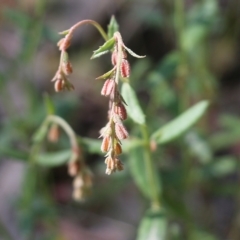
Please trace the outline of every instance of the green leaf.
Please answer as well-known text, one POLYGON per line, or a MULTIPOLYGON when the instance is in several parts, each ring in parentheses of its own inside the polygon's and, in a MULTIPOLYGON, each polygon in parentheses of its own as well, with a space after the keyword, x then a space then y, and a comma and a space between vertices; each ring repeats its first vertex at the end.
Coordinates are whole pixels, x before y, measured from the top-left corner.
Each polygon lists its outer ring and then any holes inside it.
POLYGON ((53 115, 55 114, 55 110, 54 105, 50 97, 46 92, 44 95, 44 101, 46 110, 48 115, 53 115))
POLYGON ((36 162, 40 165, 41 165, 49 167, 53 167, 58 166, 64 164, 70 159, 71 155, 71 150, 64 150, 53 153, 43 153, 40 155, 36 157, 36 162))
POLYGON ((152 210, 151 210, 149 211, 148 211, 144 218, 142 220, 139 227, 137 236, 137 240, 164 240, 166 239, 167 231, 167 221, 166 216, 164 212, 159 210, 159 211, 156 212, 152 210))
POLYGON ((195 123, 200 119, 205 112, 209 104, 208 101, 201 101, 189 109, 173 120, 162 127, 154 133, 152 134, 151 139, 156 141, 156 142, 160 144, 164 144, 169 142, 175 139, 181 135, 185 132, 195 123))
POLYGON ((113 34, 119 30, 119 26, 114 16, 112 16, 110 22, 108 26, 108 38, 111 38, 115 35, 113 34))
POLYGON ((92 59, 99 57, 104 54, 108 53, 114 46, 115 42, 115 38, 112 37, 96 50, 94 52, 91 58, 92 59))
POLYGON ((102 79, 106 79, 110 77, 114 71, 116 69, 114 68, 104 74, 96 78, 96 80, 102 79))
POLYGON ((123 44, 125 49, 126 49, 129 54, 136 58, 142 58, 147 57, 145 55, 143 56, 138 55, 132 51, 132 50, 128 48, 123 44))
POLYGON ((101 150, 101 142, 103 141, 94 139, 84 137, 83 139, 82 137, 79 139, 80 143, 85 145, 87 149, 87 152, 92 153, 98 153, 96 154, 102 153, 101 150))
MULTIPOLYGON (((151 186, 149 186, 148 174, 146 170, 147 169, 146 162, 145 163, 143 148, 141 147, 137 147, 132 149, 129 153, 129 160, 128 162, 130 171, 134 181, 143 195, 149 199, 152 199, 155 193, 152 192, 152 190, 151 186)), ((155 183, 157 186, 158 191, 158 195, 160 195, 161 190, 160 179, 157 177, 157 179, 155 179, 155 183)), ((159 176, 157 172, 153 175, 155 176, 159 176)), ((154 172, 158 170, 154 167, 154 172)))
POLYGON ((122 88, 122 95, 127 104, 126 108, 129 116, 137 123, 140 124, 145 124, 145 116, 140 106, 136 95, 129 83, 123 83, 122 88))
POLYGON ((217 159, 217 161, 214 161, 210 167, 209 172, 210 170, 211 175, 215 176, 216 177, 223 177, 227 175, 231 174, 237 171, 238 167, 238 161, 235 157, 228 155, 230 156, 225 156, 217 159))

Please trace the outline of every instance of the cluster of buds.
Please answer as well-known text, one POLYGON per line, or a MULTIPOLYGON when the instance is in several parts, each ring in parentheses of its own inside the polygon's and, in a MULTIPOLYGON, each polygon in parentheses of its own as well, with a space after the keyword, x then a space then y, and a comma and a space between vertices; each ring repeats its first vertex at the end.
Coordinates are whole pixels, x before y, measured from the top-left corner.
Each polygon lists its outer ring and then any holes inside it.
POLYGON ((66 50, 70 46, 72 35, 73 34, 69 33, 63 38, 57 44, 61 53, 60 61, 58 69, 55 75, 52 80, 54 82, 54 87, 56 92, 59 92, 63 90, 72 90, 75 88, 74 87, 70 82, 68 77, 73 71, 71 62, 70 62, 68 54, 66 50))
POLYGON ((76 149, 72 149, 73 153, 71 158, 68 164, 68 172, 70 176, 74 178, 73 183, 73 198, 77 201, 84 200, 85 198, 90 192, 92 185, 92 175, 90 171, 83 161, 81 159, 80 149, 76 149))
POLYGON ((116 44, 112 53, 111 59, 114 69, 109 77, 105 82, 102 88, 101 93, 103 95, 109 97, 109 101, 108 122, 104 128, 100 131, 100 135, 103 139, 101 147, 101 151, 106 153, 105 165, 107 165, 106 172, 108 175, 118 170, 119 171, 123 170, 123 165, 118 156, 122 153, 121 140, 128 138, 128 133, 124 125, 123 126, 123 122, 127 117, 127 112, 125 106, 125 102, 119 91, 118 82, 121 74, 121 78, 128 78, 130 74, 130 67, 125 50, 121 44, 118 44, 119 38, 116 38, 116 44))

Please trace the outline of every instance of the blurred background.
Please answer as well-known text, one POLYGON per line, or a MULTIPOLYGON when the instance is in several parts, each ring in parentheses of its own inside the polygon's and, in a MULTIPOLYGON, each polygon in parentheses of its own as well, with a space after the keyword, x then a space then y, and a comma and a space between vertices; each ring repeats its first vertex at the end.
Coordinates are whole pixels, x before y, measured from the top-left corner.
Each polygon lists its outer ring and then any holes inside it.
MULTIPOLYGON (((56 94, 50 81, 57 70, 59 59, 59 51, 56 44, 60 37, 57 32, 67 29, 80 20, 92 19, 100 23, 106 29, 112 15, 116 16, 125 44, 135 52, 148 57, 140 60, 130 57, 131 70, 131 84, 135 89, 147 118, 149 128, 152 132, 200 100, 206 99, 212 102, 205 117, 181 138, 156 150, 154 154, 155 162, 162 180, 163 189, 162 202, 168 214, 168 239, 211 240, 217 239, 240 240, 240 234, 240 80, 240 1, 235 0, 63 0, 1 0, 0 9, 0 239, 23 240, 77 240, 81 239, 104 240, 129 240, 136 239, 137 231, 141 218, 149 204, 136 186, 131 176, 130 158, 135 156, 126 153, 123 157, 125 168, 123 172, 109 176, 105 175, 104 156, 96 151, 85 151, 84 156, 94 175, 93 190, 86 202, 79 203, 72 201, 72 180, 68 175, 66 165, 53 167, 40 165, 33 171, 29 168, 27 154, 30 148, 32 136, 46 116, 43 98, 43 93, 49 93, 54 103, 57 114, 69 122, 79 136, 97 139, 101 128, 105 125, 107 118, 108 101, 100 95, 102 82, 94 80, 111 68, 110 55, 105 55, 100 59, 90 60, 93 51, 103 44, 102 36, 91 26, 84 26, 75 33, 69 52, 74 71, 71 80, 75 87, 75 91, 56 94)), ((68 140, 63 135, 58 144, 48 144, 47 149, 54 152, 68 146, 68 140)), ((138 133, 134 124, 128 119, 127 126, 132 135, 138 133)))

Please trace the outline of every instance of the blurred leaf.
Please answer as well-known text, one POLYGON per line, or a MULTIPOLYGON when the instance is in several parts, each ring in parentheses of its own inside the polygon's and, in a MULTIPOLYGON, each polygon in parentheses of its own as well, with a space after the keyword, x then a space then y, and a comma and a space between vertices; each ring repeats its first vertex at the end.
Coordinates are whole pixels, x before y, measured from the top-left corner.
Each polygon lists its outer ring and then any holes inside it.
POLYGON ((42 153, 38 156, 36 158, 36 162, 40 165, 42 165, 48 167, 53 167, 58 166, 64 164, 70 159, 71 155, 71 150, 64 150, 60 151, 52 153, 42 153))
POLYGON ((52 115, 55 114, 55 110, 53 102, 50 97, 46 92, 44 95, 44 100, 46 111, 48 115, 52 115))
MULTIPOLYGON (((148 174, 146 170, 147 168, 146 164, 144 160, 144 154, 143 149, 138 147, 133 149, 129 152, 129 167, 133 178, 136 184, 144 195, 148 198, 151 199, 153 194, 151 191, 151 187, 149 185, 148 177, 147 173, 148 174)), ((161 190, 160 179, 159 178, 155 180, 160 195, 161 190)), ((157 171, 156 167, 153 171, 157 171)), ((158 176, 158 173, 155 174, 158 176)))
POLYGON ((228 175, 237 171, 238 167, 238 162, 236 158, 232 156, 225 156, 220 158, 219 158, 210 165, 210 169, 209 170, 211 174, 212 175, 216 177, 222 177, 228 175))
POLYGON ((96 50, 94 52, 91 58, 92 59, 99 57, 104 54, 108 53, 113 47, 115 43, 115 39, 116 38, 112 37, 96 50))
POLYGON ((113 37, 115 32, 119 31, 119 26, 114 16, 112 16, 110 22, 108 26, 108 37, 109 39, 113 37))
POLYGON ((142 220, 139 227, 137 236, 137 240, 166 240, 167 230, 167 221, 165 213, 162 211, 153 212, 151 209, 150 211, 148 211, 142 220))
POLYGON ((199 161, 204 164, 208 163, 212 160, 213 156, 211 149, 207 142, 199 136, 196 132, 191 131, 186 135, 185 140, 190 149, 190 150, 194 155, 198 157, 199 161))
POLYGON ((102 153, 101 150, 101 142, 103 141, 94 139, 83 137, 85 138, 81 137, 79 140, 82 145, 83 143, 86 147, 88 152, 91 153, 102 153))
POLYGON ((178 65, 179 65, 180 61, 180 56, 179 52, 175 51, 172 51, 174 52, 171 52, 165 57, 164 58, 160 63, 158 67, 158 71, 162 76, 165 80, 169 80, 168 79, 173 77, 174 76, 178 65))
POLYGON ((162 127, 158 130, 152 134, 151 139, 155 140, 157 143, 162 144, 167 143, 175 139, 181 135, 185 132, 195 123, 200 119, 205 112, 208 106, 209 105, 207 101, 201 101, 190 108, 173 120, 162 127))
POLYGON ((9 19, 13 22, 18 26, 23 29, 26 29, 31 21, 31 18, 25 13, 16 9, 6 8, 5 7, 3 13, 5 17, 9 19))
POLYGON ((28 158, 28 152, 21 151, 14 149, 0 148, 0 156, 10 158, 19 159, 17 160, 22 160, 26 161, 28 158))
POLYGON ((47 134, 49 125, 49 123, 45 121, 44 123, 43 121, 43 123, 34 134, 32 138, 33 142, 40 142, 44 139, 47 134))
POLYGON ((191 232, 189 238, 189 239, 198 240, 217 240, 218 238, 213 235, 210 233, 209 233, 202 231, 194 230, 192 231, 191 232))
POLYGON ((127 104, 126 108, 129 116, 137 123, 140 124, 144 124, 145 122, 145 116, 140 106, 136 95, 129 83, 123 83, 122 88, 122 95, 127 104))

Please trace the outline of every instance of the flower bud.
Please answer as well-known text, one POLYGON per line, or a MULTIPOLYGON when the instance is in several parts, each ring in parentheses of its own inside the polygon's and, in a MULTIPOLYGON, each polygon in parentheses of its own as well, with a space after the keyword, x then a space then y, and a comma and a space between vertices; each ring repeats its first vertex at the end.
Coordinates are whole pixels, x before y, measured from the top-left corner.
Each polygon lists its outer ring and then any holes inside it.
POLYGON ((116 123, 115 126, 115 131, 117 136, 119 140, 126 139, 128 137, 128 133, 124 126, 122 124, 116 123))
POLYGON ((122 60, 121 67, 120 71, 121 69, 121 76, 125 78, 129 77, 130 75, 130 65, 128 61, 129 60, 123 59, 122 60))
POLYGON ((115 85, 115 81, 111 79, 107 79, 104 84, 101 91, 101 95, 108 96, 110 95, 113 90, 113 89, 115 85))
POLYGON ((120 103, 116 105, 115 104, 114 112, 123 120, 125 120, 127 118, 127 114, 125 106, 121 103, 120 103))
POLYGON ((104 152, 108 152, 108 151, 110 147, 111 142, 110 141, 110 137, 109 136, 105 136, 103 139, 101 147, 101 151, 104 152))
POLYGON ((80 165, 79 161, 70 161, 68 164, 68 174, 71 176, 76 176, 78 173, 80 169, 80 165))
POLYGON ((50 129, 48 133, 48 138, 49 142, 51 142, 56 143, 59 139, 60 134, 58 125, 54 124, 50 127, 50 129))
POLYGON ((120 144, 117 142, 114 147, 114 150, 116 155, 120 155, 122 153, 122 149, 120 144))
POLYGON ((64 62, 62 66, 63 66, 63 70, 66 75, 70 75, 73 71, 72 66, 70 62, 70 61, 66 62, 67 63, 64 62))
POLYGON ((54 88, 56 92, 58 92, 62 91, 64 88, 64 80, 60 79, 58 79, 55 81, 54 88))

